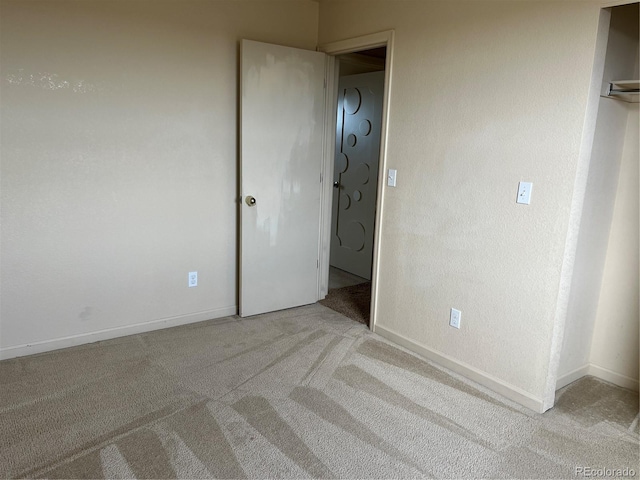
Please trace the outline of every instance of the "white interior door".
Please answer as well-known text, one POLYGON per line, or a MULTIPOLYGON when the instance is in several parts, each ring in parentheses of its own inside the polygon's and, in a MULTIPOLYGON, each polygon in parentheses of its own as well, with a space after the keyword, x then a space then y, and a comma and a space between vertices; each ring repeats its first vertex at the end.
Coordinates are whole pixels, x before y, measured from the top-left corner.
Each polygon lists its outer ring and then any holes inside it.
POLYGON ((334 193, 332 207, 332 233, 330 253, 330 265, 371 280, 377 187, 384 81, 384 72, 376 72, 344 76, 339 79, 334 178, 334 193))
POLYGON ((244 40, 241 45, 240 127, 240 281, 239 316, 248 316, 313 303, 318 300, 318 266, 322 153, 325 106, 325 54, 316 52, 244 40))

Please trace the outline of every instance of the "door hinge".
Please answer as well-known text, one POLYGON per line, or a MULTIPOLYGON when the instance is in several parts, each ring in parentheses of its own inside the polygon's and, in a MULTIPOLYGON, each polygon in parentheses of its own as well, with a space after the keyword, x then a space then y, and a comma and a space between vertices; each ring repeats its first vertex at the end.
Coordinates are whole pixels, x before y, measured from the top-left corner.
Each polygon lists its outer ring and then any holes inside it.
POLYGON ((317 268, 319 268, 319 260, 317 260, 317 268))

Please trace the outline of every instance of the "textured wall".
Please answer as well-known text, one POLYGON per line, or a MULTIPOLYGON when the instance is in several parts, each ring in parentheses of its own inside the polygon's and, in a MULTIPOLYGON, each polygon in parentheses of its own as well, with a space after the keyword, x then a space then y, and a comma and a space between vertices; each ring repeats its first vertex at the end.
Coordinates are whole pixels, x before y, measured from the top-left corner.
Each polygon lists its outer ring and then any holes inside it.
POLYGON ((596 127, 579 235, 574 273, 567 315, 567 320, 559 369, 559 377, 570 374, 588 364, 601 285, 617 188, 628 113, 627 103, 601 97, 599 104, 596 127))
POLYGON ((7 348, 71 337, 84 341, 88 332, 115 335, 131 331, 131 325, 162 320, 193 321, 236 312, 237 155, 236 150, 237 70, 238 40, 244 38, 314 49, 317 41, 318 3, 304 0, 242 1, 11 1, 1 0, 1 198, 2 204, 0 345, 9 356, 7 348), (199 271, 199 287, 187 289, 187 272, 199 271))
POLYGON ((638 364, 639 340, 639 277, 638 273, 639 257, 639 183, 639 113, 638 104, 626 104, 629 115, 620 169, 620 175, 613 213, 602 283, 589 360, 592 364, 609 372, 627 379, 634 383, 636 389, 639 375, 638 364))
MULTIPOLYGON (((598 361, 604 365, 618 365, 616 372, 628 379, 621 383, 628 387, 629 375, 637 371, 637 337, 630 346, 628 336, 623 343, 627 346, 616 345, 614 332, 637 332, 637 301, 631 306, 632 298, 625 292, 633 283, 626 265, 615 258, 626 257, 631 261, 637 257, 637 234, 620 242, 615 240, 624 231, 631 233, 638 220, 632 209, 620 207, 620 203, 634 202, 630 187, 619 184, 619 180, 629 182, 628 173, 622 173, 623 155, 633 155, 630 145, 637 145, 639 139, 628 131, 628 123, 633 121, 633 107, 626 102, 602 97, 599 101, 594 139, 590 162, 577 248, 574 275, 568 306, 567 319, 559 370, 560 386, 586 372, 599 375, 604 372, 593 371, 590 366, 593 361, 591 352, 592 344, 599 350, 598 361), (627 241, 632 241, 636 239, 635 250, 627 241), (618 225, 612 225, 615 214, 618 225), (631 351, 636 344, 636 352, 631 351), (632 313, 635 308, 635 321, 632 313)), ((605 91, 611 81, 638 78, 638 4, 612 8, 605 55, 601 90, 605 91)), ((605 376, 605 380, 621 382, 610 376, 605 376)), ((637 386, 637 372, 634 377, 637 386)), ((638 203, 636 194, 634 205, 638 203)))
POLYGON ((385 190, 385 210, 382 225, 378 325, 540 400, 547 377, 560 278, 594 52, 599 6, 597 2, 457 2, 372 0, 308 1, 150 1, 34 2, 1 0, 1 102, 2 209, 0 347, 11 347, 115 329, 168 318, 204 319, 236 309, 236 102, 237 40, 243 37, 311 49, 324 43, 392 28, 396 29, 387 166, 398 169, 398 188, 385 190), (532 205, 515 205, 517 182, 534 182, 532 205), (463 310, 461 331, 448 327, 448 311, 452 306, 463 310), (198 269, 200 287, 187 289, 186 273, 198 269))
POLYGON ((398 169, 398 188, 385 188, 385 204, 381 228, 378 326, 467 367, 539 402, 544 397, 571 204, 594 56, 599 8, 596 2, 497 2, 351 1, 321 1, 319 38, 320 44, 388 29, 396 29, 389 124, 387 167, 398 169), (515 205, 517 184, 520 180, 534 182, 531 206, 515 205), (447 326, 450 307, 462 309, 462 327, 459 331, 447 326))

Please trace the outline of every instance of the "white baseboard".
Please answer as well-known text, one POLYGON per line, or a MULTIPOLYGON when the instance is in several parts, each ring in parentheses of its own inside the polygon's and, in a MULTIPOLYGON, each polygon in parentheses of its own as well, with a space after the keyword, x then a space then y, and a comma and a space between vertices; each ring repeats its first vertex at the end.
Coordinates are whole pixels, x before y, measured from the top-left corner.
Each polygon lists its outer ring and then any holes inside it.
POLYGON ((172 327, 235 315, 238 307, 234 305, 217 309, 183 315, 144 322, 70 336, 27 344, 0 348, 0 360, 41 353, 95 342, 172 327))
POLYGON ((586 364, 572 371, 557 378, 556 385, 556 391, 572 383, 582 377, 589 374, 589 364, 586 364))
POLYGON ((476 382, 505 397, 538 413, 544 413, 544 406, 543 399, 538 398, 523 390, 453 358, 449 356, 419 344, 383 326, 375 324, 375 333, 402 346, 471 380, 476 382))
POLYGON ((639 380, 629 377, 593 364, 589 364, 589 375, 596 377, 622 387, 625 388, 637 391, 639 390, 639 380))
POLYGON ((564 387, 587 375, 595 377, 618 386, 632 390, 638 391, 639 383, 637 378, 632 378, 599 366, 592 363, 587 363, 587 364, 561 376, 556 383, 556 390, 559 390, 564 387))
POLYGON ((559 377, 556 383, 556 390, 564 387, 572 383, 585 375, 590 375, 614 384, 621 387, 637 391, 639 390, 639 382, 638 380, 596 365, 591 363, 587 363, 581 367, 559 377))

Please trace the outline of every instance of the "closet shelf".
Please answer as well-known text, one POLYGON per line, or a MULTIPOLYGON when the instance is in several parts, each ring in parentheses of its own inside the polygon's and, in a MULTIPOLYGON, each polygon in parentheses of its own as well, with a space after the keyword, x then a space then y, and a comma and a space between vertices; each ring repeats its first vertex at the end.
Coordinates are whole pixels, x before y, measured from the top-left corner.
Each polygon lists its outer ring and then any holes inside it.
POLYGON ((630 103, 640 103, 640 80, 621 80, 619 81, 612 81, 609 85, 607 91, 607 96, 630 103))

